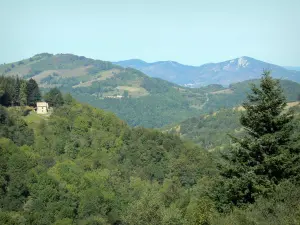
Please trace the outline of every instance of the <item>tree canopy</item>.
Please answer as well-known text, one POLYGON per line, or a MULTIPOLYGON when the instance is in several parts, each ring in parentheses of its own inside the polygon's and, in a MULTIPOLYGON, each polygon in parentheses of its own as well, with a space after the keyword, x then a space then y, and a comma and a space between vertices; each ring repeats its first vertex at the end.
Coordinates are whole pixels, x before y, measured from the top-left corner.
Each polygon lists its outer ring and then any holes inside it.
POLYGON ((64 100, 62 94, 58 88, 53 88, 48 92, 44 95, 44 97, 45 101, 49 103, 50 107, 51 106, 57 107, 60 106, 64 104, 64 100))
POLYGON ((28 82, 27 85, 27 104, 31 106, 35 106, 36 102, 40 101, 41 99, 41 95, 38 84, 37 84, 35 80, 31 78, 28 82))
MULTIPOLYGON (((140 127, 131 127, 111 113, 78 102, 69 94, 63 96, 63 104, 57 106, 51 115, 38 115, 33 112, 27 115, 26 108, 32 107, 16 107, 10 101, 7 106, 0 106, 0 224, 81 224, 124 225, 132 224, 183 225, 217 225, 240 224, 252 225, 265 224, 279 225, 300 223, 299 149, 300 115, 300 106, 294 107, 294 116, 288 109, 284 108, 285 100, 277 81, 272 79, 269 73, 264 73, 259 87, 253 86, 253 91, 244 105, 246 109, 242 114, 240 121, 244 131, 233 138, 234 142, 218 148, 221 142, 212 138, 206 139, 216 148, 209 151, 189 141, 184 141, 177 135, 140 127)), ((211 126, 210 134, 232 130, 234 135, 237 121, 231 118, 228 123, 219 123, 215 117, 225 120, 230 117, 230 111, 225 110, 219 113, 204 116, 199 120, 191 119, 183 129, 191 129, 201 137, 202 133, 195 130, 211 126)), ((20 79, 20 96, 25 86, 27 82, 20 79)), ((13 89, 3 88, 1 94, 13 89)), ((241 114, 234 111, 233 116, 237 117, 241 114)), ((14 82, 5 80, 6 84, 14 82)), ((220 139, 226 138, 222 133, 220 139)))

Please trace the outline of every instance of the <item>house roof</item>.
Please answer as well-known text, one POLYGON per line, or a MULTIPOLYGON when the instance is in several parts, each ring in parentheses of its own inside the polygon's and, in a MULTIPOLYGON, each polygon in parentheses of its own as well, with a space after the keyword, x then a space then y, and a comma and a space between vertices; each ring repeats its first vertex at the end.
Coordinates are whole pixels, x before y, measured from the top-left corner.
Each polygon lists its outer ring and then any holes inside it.
POLYGON ((37 107, 48 107, 48 103, 46 102, 38 102, 36 103, 37 107))

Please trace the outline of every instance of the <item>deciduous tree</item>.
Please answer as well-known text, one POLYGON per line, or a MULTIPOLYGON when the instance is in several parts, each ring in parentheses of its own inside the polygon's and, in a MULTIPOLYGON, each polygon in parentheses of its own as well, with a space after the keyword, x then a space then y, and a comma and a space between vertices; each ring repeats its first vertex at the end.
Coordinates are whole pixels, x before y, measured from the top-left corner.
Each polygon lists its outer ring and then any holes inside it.
POLYGON ((64 100, 62 94, 58 88, 53 88, 47 93, 46 93, 44 97, 45 101, 47 101, 50 105, 51 106, 57 107, 60 106, 64 104, 64 100))

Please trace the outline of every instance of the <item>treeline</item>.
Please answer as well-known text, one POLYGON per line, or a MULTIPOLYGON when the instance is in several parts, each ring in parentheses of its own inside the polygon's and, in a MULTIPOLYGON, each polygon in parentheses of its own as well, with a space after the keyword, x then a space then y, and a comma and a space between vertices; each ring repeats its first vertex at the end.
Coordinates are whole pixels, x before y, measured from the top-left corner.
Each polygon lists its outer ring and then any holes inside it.
POLYGON ((38 85, 34 79, 29 79, 28 81, 23 79, 19 79, 19 77, 8 77, 0 76, 0 105, 8 107, 9 106, 36 106, 36 102, 41 101, 42 99, 49 103, 50 106, 58 107, 64 104, 64 100, 61 91, 57 88, 52 88, 43 96, 42 96, 38 85))
POLYGON ((35 106, 36 102, 41 100, 41 93, 39 89, 39 87, 35 80, 31 79, 27 81, 22 79, 20 79, 17 77, 7 77, 1 76, 0 79, 0 104, 6 106, 23 106, 27 105, 31 106, 35 106))

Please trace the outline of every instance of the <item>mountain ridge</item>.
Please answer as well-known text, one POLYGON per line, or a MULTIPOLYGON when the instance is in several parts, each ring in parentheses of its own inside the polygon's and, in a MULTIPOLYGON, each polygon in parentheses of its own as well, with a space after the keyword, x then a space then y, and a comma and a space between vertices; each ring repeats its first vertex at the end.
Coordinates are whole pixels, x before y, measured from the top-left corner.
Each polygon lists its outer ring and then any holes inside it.
POLYGON ((151 77, 158 77, 183 86, 196 87, 205 86, 211 84, 220 84, 226 86, 232 83, 240 82, 251 79, 257 79, 264 69, 272 70, 272 74, 276 78, 286 79, 298 82, 300 82, 300 71, 293 70, 289 70, 284 67, 269 63, 247 56, 243 56, 238 58, 228 60, 216 63, 208 63, 198 66, 193 66, 181 64, 173 61, 161 61, 149 63, 138 59, 125 60, 113 63, 125 67, 130 67, 138 69, 151 77), (135 64, 140 63, 138 66, 135 64))

